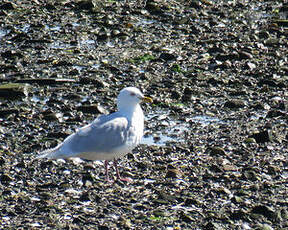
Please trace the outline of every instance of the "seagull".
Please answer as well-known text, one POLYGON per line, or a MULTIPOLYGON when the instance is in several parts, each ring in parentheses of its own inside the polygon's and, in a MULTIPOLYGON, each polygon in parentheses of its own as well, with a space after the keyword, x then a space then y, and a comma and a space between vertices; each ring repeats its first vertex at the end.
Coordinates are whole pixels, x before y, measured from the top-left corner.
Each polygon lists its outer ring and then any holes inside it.
POLYGON ((44 158, 51 159, 81 158, 88 160, 104 160, 105 173, 106 177, 106 181, 110 181, 108 173, 108 161, 113 161, 116 172, 117 179, 121 181, 131 181, 131 178, 121 178, 118 167, 117 159, 132 151, 140 142, 143 135, 144 127, 144 115, 139 103, 142 102, 152 103, 152 99, 143 95, 139 89, 134 87, 127 87, 121 90, 117 98, 117 111, 107 115, 102 115, 94 120, 93 122, 79 129, 74 133, 68 136, 64 141, 54 148, 43 151, 36 159, 44 158))

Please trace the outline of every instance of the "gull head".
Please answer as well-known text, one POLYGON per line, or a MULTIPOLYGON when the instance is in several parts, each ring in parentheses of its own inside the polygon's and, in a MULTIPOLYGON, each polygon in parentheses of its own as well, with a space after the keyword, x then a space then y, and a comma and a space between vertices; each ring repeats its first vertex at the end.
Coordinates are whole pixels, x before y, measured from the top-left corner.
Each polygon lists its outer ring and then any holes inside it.
POLYGON ((122 89, 119 94, 117 98, 117 105, 119 110, 125 109, 132 108, 139 104, 142 101, 151 103, 152 101, 153 100, 149 97, 145 97, 139 89, 135 87, 127 87, 123 89, 122 89))

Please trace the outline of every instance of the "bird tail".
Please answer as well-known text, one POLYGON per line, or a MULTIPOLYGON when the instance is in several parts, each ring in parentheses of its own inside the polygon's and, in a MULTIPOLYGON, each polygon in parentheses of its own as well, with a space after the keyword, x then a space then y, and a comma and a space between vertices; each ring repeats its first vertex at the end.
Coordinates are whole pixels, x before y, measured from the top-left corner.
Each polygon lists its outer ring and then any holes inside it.
POLYGON ((55 146, 57 147, 45 150, 44 151, 40 153, 41 154, 34 159, 40 159, 45 158, 50 159, 54 159, 63 158, 59 155, 61 155, 59 146, 55 146))

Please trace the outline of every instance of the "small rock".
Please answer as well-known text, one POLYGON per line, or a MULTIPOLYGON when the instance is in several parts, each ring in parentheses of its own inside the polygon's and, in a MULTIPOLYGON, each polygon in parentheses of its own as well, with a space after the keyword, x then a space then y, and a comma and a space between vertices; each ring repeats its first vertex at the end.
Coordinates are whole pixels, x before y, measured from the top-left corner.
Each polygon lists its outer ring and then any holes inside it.
POLYGON ((91 175, 90 173, 85 173, 87 174, 82 175, 82 180, 83 186, 84 184, 87 188, 88 187, 93 184, 94 180, 94 179, 91 175))
POLYGON ((185 206, 198 205, 199 205, 199 201, 193 198, 187 198, 184 203, 185 206))
POLYGON ((231 99, 233 100, 229 100, 225 102, 224 107, 230 108, 233 109, 237 108, 241 108, 245 107, 246 104, 245 101, 238 99, 231 99))
POLYGON ((243 141, 248 144, 256 143, 256 140, 253 138, 247 138, 243 141))
POLYGON ((81 84, 85 84, 83 85, 91 84, 96 85, 94 86, 98 89, 101 88, 105 88, 103 87, 108 88, 109 86, 109 84, 100 79, 97 78, 83 77, 79 80, 80 85, 81 84))
POLYGON ((258 226, 254 229, 257 230, 274 230, 273 227, 268 224, 258 224, 258 226))
POLYGON ((249 138, 253 138, 255 139, 257 143, 263 143, 271 141, 272 137, 271 139, 271 135, 269 131, 268 130, 264 130, 264 131, 257 132, 249 136, 249 138))
POLYGON ((162 15, 164 12, 156 2, 152 1, 146 1, 146 5, 145 8, 149 13, 157 15, 162 15))
POLYGON ((224 149, 220 147, 215 146, 213 147, 208 147, 206 150, 207 153, 212 156, 221 156, 226 155, 225 151, 224 149))
POLYGON ((243 198, 242 198, 238 196, 233 196, 231 199, 232 202, 235 203, 242 203, 243 202, 243 198))
POLYGON ((101 114, 106 112, 104 108, 102 106, 98 105, 93 105, 94 104, 90 105, 82 105, 78 107, 77 108, 78 111, 82 111, 84 113, 97 114, 101 114))
POLYGON ((237 167, 234 165, 228 164, 224 164, 223 166, 223 170, 228 171, 237 171, 237 167))
POLYGON ((0 97, 12 99, 17 99, 25 97, 28 93, 27 91, 28 87, 26 84, 14 83, 10 83, 6 84, 0 85, 0 97))
POLYGON ((95 6, 93 2, 93 0, 81 0, 83 1, 78 1, 77 4, 77 8, 81 10, 92 10, 95 6))
POLYGON ((182 211, 180 214, 180 219, 185 222, 187 223, 194 222, 195 221, 192 216, 182 211))
POLYGON ((50 111, 46 111, 42 113, 43 117, 44 120, 49 121, 57 121, 58 119, 58 117, 56 113, 50 111))
POLYGON ((176 60, 177 56, 176 55, 171 53, 168 53, 164 52, 166 53, 161 53, 160 57, 158 58, 163 60, 166 61, 176 60))
POLYGON ((120 220, 122 226, 126 229, 131 229, 132 225, 131 220, 129 219, 127 219, 123 217, 122 217, 118 220, 120 220))
POLYGON ((283 220, 288 220, 288 207, 287 209, 283 208, 280 210, 280 215, 283 220))
POLYGON ((288 114, 280 110, 270 109, 272 110, 269 110, 266 116, 266 118, 281 117, 281 116, 285 117, 286 115, 288 118, 288 114))
POLYGON ((72 63, 66 60, 56 60, 54 61, 53 62, 53 67, 66 66, 72 66, 72 63))
POLYGON ((241 51, 237 54, 239 54, 239 58, 240 60, 247 59, 252 59, 253 57, 254 56, 250 53, 243 51, 241 51))
POLYGON ((15 109, 3 109, 1 110, 0 111, 0 117, 5 117, 11 114, 18 114, 19 112, 19 110, 15 109))
POLYGON ((171 98, 174 99, 179 100, 177 99, 181 98, 181 93, 178 91, 174 91, 174 89, 171 93, 171 98))
POLYGON ((220 186, 222 187, 220 187, 215 190, 219 193, 230 195, 231 193, 231 192, 228 188, 224 187, 220 186))
POLYGON ((47 134, 47 137, 50 138, 64 139, 72 133, 60 132, 51 132, 47 134))
POLYGON ((55 78, 36 78, 38 79, 32 78, 22 78, 18 80, 15 82, 20 83, 26 83, 31 84, 36 83, 40 85, 48 85, 59 84, 72 83, 76 81, 73 79, 55 78))
POLYGON ((258 177, 255 171, 251 170, 245 170, 242 175, 243 178, 249 180, 254 181, 258 180, 258 177))
POLYGON ((0 9, 3 10, 13 10, 17 7, 16 6, 14 3, 10 2, 4 2, 6 3, 2 3, 0 6, 0 9))
POLYGON ((275 46, 279 44, 279 39, 277 38, 269 38, 265 40, 264 43, 265 45, 270 46, 275 46))
POLYGON ((260 81, 259 79, 258 86, 262 86, 261 87, 265 85, 272 87, 277 87, 278 85, 276 81, 274 80, 265 79, 261 79, 260 81))
POLYGON ((153 215, 157 217, 163 217, 167 216, 167 213, 163 210, 159 209, 157 209, 153 211, 153 215))
POLYGON ((191 8, 198 9, 198 10, 202 8, 201 4, 200 6, 200 1, 196 0, 191 0, 190 5, 191 8))
POLYGON ((106 226, 102 225, 97 226, 97 229, 100 230, 109 230, 110 228, 106 226))
POLYGON ((276 215, 275 211, 273 210, 269 207, 261 204, 261 205, 254 206, 251 211, 251 213, 258 214, 262 215, 270 219, 272 218, 273 219, 276 215))
POLYGON ((214 222, 210 222, 206 224, 203 229, 206 230, 221 230, 224 228, 221 228, 219 224, 214 222))
POLYGON ((246 63, 246 68, 250 70, 252 70, 256 68, 256 65, 253 63, 250 62, 246 63))
POLYGON ((230 54, 218 54, 215 58, 216 60, 221 61, 225 61, 230 60, 228 61, 234 60, 238 60, 239 58, 239 54, 237 53, 232 53, 230 54))
POLYGON ((7 59, 22 58, 23 56, 21 52, 13 51, 10 50, 6 51, 2 53, 1 54, 2 58, 7 59))
POLYGON ((187 86, 184 90, 182 98, 182 102, 187 102, 191 101, 192 96, 193 92, 191 88, 188 87, 187 86))
POLYGON ((182 172, 174 166, 172 165, 168 165, 167 168, 167 170, 165 178, 177 178, 182 175, 182 172))
POLYGON ((190 18, 188 17, 183 16, 175 18, 174 22, 176 23, 174 24, 179 24, 180 25, 189 23, 190 18))
POLYGON ((259 38, 265 39, 268 39, 270 36, 269 32, 265 30, 261 31, 260 30, 258 34, 259 38))
POLYGON ((12 181, 13 179, 13 178, 6 174, 2 174, 0 177, 0 181, 2 184, 6 184, 12 181))
POLYGON ((218 173, 223 172, 222 168, 220 167, 216 164, 212 164, 209 168, 211 171, 218 173))
POLYGON ((83 192, 79 198, 79 201, 85 202, 90 201, 92 200, 89 193, 88 192, 84 192, 84 194, 83 192))
POLYGON ((4 159, 1 155, 0 160, 0 166, 4 165, 5 163, 5 157, 4 159))
POLYGON ((247 215, 248 214, 241 210, 235 210, 230 214, 230 218, 233 220, 238 220, 245 219, 247 215))
POLYGON ((281 170, 278 166, 274 165, 269 165, 267 169, 268 173, 268 174, 273 175, 277 175, 277 173, 281 172, 281 170))

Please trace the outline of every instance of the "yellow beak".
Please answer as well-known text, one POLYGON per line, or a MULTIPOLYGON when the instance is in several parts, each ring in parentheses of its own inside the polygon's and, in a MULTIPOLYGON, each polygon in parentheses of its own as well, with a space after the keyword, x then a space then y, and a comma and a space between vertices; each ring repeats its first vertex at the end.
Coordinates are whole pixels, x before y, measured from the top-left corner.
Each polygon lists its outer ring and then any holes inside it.
POLYGON ((153 102, 152 98, 148 97, 146 97, 146 96, 142 98, 142 101, 148 103, 152 103, 153 102))

